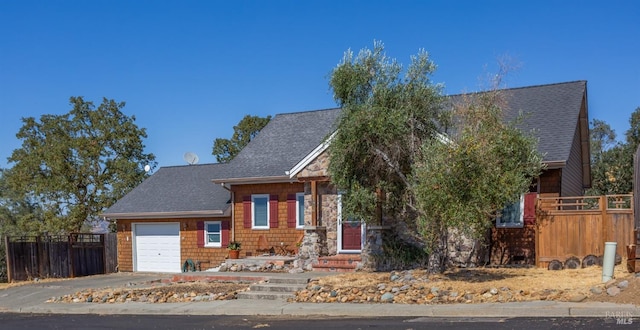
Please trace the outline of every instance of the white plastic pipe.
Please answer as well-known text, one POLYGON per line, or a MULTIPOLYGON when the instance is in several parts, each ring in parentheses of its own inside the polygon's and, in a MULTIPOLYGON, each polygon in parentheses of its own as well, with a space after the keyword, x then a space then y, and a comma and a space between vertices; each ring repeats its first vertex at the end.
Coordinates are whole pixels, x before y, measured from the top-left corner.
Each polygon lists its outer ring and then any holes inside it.
POLYGON ((608 281, 612 279, 614 270, 615 258, 617 242, 605 242, 604 255, 603 259, 602 280, 603 283, 608 281))

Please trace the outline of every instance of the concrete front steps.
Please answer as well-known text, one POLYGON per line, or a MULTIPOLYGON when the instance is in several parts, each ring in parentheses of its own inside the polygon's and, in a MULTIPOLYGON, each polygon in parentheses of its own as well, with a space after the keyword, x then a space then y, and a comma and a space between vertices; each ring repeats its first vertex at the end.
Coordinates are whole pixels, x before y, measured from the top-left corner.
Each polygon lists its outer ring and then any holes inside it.
POLYGON ((273 300, 282 300, 286 301, 287 299, 295 297, 294 293, 305 288, 310 280, 309 278, 293 277, 280 277, 276 278, 271 278, 264 282, 262 282, 251 285, 248 291, 241 292, 237 294, 237 299, 250 299, 273 300))
POLYGON ((358 265, 362 260, 360 254, 339 254, 334 256, 318 257, 318 263, 312 265, 314 271, 329 272, 355 272, 358 265))

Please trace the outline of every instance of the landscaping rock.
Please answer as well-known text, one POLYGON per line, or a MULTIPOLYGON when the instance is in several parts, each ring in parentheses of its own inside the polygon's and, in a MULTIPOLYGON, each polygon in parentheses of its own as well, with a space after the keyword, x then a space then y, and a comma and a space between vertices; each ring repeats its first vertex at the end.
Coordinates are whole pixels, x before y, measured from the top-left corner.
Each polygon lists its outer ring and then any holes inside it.
POLYGON ((590 292, 596 295, 598 295, 602 294, 603 291, 601 287, 595 286, 590 289, 590 292))
POLYGON ((608 287, 606 291, 608 295, 613 297, 618 295, 621 291, 617 286, 608 287))
POLYGON ((620 282, 616 286, 622 290, 626 289, 629 285, 629 282, 626 280, 624 280, 620 282))
POLYGON ((381 302, 392 302, 395 296, 391 293, 386 293, 382 295, 380 299, 381 302))

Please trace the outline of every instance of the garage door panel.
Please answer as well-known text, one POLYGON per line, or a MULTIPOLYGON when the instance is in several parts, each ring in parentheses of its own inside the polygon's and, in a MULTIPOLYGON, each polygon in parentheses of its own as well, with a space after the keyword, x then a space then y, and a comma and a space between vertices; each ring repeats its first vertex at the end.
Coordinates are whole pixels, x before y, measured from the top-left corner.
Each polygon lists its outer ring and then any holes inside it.
POLYGON ((180 264, 180 247, 179 224, 136 224, 136 271, 163 272, 180 272, 181 269, 180 264))

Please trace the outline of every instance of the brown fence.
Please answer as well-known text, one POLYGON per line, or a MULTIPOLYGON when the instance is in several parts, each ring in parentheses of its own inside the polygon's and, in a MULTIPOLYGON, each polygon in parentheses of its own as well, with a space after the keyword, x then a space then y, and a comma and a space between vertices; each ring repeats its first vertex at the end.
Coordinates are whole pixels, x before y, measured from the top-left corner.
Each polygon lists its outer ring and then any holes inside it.
MULTIPOLYGON (((633 187, 634 205, 634 209, 640 210, 640 146, 639 144, 634 155, 633 170, 633 187)), ((640 230, 640 211, 634 215, 635 223, 635 228, 640 230)))
POLYGON ((634 224, 633 195, 611 195, 607 196, 594 196, 551 198, 539 198, 537 208, 535 254, 537 267, 547 267, 552 260, 558 260, 563 262, 568 258, 574 256, 582 260, 585 256, 592 255, 599 257, 603 255, 605 242, 617 242, 617 254, 622 257, 626 257, 626 245, 634 243, 634 224))
POLYGON ((116 233, 98 234, 73 233, 68 235, 58 236, 33 236, 5 237, 7 272, 7 278, 9 282, 19 280, 26 280, 34 278, 62 278, 111 273, 116 271, 117 250, 116 233))

